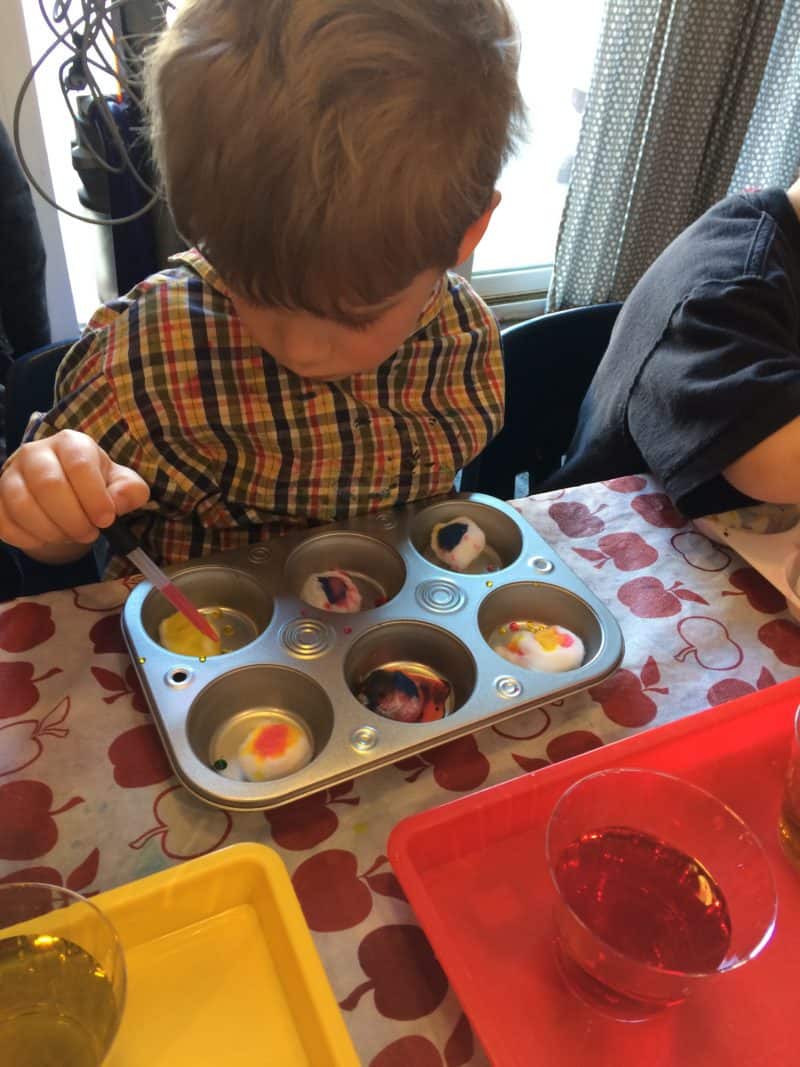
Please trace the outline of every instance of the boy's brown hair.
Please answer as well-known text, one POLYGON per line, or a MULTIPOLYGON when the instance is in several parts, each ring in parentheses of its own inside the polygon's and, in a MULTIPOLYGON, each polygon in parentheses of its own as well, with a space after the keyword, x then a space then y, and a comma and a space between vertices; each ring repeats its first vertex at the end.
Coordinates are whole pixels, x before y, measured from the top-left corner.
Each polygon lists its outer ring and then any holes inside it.
POLYGON ((162 35, 149 57, 147 95, 153 148, 179 232, 203 250, 228 285, 255 304, 305 310, 348 321, 348 309, 377 305, 404 289, 421 271, 454 265, 465 230, 487 209, 498 174, 524 125, 524 108, 517 84, 518 47, 513 20, 503 0, 186 0, 172 27, 162 35))

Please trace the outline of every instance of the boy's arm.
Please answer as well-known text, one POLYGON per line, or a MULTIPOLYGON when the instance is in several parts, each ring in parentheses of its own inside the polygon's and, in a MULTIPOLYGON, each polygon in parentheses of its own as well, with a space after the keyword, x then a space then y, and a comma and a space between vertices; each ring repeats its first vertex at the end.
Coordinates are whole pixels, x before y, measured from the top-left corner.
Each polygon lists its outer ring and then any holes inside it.
MULTIPOLYGON (((688 514, 702 514, 708 487, 724 482, 749 499, 783 503, 800 502, 800 468, 796 462, 800 448, 800 354, 797 343, 795 299, 785 277, 774 272, 767 277, 742 276, 727 282, 714 279, 698 284, 673 311, 668 325, 641 366, 629 394, 626 414, 627 430, 649 469, 658 477, 671 499, 688 514)), ((622 346, 626 334, 617 330, 617 343, 622 346)), ((707 511, 728 510, 716 505, 707 511)), ((718 491, 710 493, 717 504, 718 491)))
POLYGON ((723 470, 723 475, 733 487, 754 499, 772 503, 800 503, 800 415, 767 437, 723 470))

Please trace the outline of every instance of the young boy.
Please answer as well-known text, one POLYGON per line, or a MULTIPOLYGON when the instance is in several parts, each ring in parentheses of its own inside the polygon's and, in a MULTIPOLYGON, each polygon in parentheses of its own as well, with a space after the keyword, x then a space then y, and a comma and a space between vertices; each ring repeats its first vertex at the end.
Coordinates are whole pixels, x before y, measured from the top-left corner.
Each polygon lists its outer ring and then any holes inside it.
POLYGON ((655 473, 678 508, 690 519, 759 502, 800 504, 800 179, 785 192, 776 188, 725 198, 680 234, 643 275, 623 305, 608 347, 581 408, 579 423, 563 465, 542 488, 556 488, 649 469, 655 473))
MULTIPOLYGON (((158 562, 174 562, 241 545, 294 525, 334 520, 448 491, 456 472, 484 447, 502 424, 503 368, 497 328, 487 308, 462 279, 446 272, 473 252, 499 199, 494 183, 523 123, 513 23, 503 0, 188 0, 150 58, 148 94, 154 150, 178 230, 194 248, 96 315, 59 368, 55 406, 34 424, 0 476, 0 538, 44 562, 65 562, 81 555, 116 515, 132 513, 131 527, 158 562)), ((107 574, 123 574, 126 561, 114 560, 107 574)))

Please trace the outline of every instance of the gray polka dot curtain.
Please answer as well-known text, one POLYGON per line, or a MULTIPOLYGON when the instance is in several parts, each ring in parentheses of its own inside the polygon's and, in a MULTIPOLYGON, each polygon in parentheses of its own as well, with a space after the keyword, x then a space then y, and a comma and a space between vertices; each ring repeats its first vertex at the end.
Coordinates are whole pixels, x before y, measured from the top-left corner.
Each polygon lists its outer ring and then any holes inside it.
POLYGON ((560 228, 547 311, 625 298, 640 276, 668 243, 704 210, 736 187, 789 183, 800 161, 800 0, 607 0, 603 27, 560 228))
POLYGON ((773 185, 788 187, 797 176, 800 165, 800 0, 784 3, 780 22, 776 32, 759 94, 730 187, 730 192, 773 185))

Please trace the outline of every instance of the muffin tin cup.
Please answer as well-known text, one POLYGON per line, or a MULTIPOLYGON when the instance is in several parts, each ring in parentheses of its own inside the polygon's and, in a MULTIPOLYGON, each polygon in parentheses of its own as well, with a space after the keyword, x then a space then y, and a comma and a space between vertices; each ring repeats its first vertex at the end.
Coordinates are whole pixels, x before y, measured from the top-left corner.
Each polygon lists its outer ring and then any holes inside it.
POLYGON ((175 773, 188 789, 210 804, 233 810, 259 810, 277 806, 598 683, 618 667, 625 647, 617 620, 510 505, 478 494, 461 494, 292 534, 258 545, 167 568, 174 582, 221 628, 223 653, 203 659, 174 654, 159 644, 159 625, 173 609, 146 581, 132 591, 123 610, 123 634, 175 773), (237 781, 213 766, 234 752, 245 733, 265 715, 284 716, 307 731, 314 751, 309 763, 288 775, 263 782, 237 781), (489 646, 490 635, 504 622, 521 618, 559 624, 579 634, 587 653, 578 668, 558 673, 520 669, 500 656, 489 646), (430 721, 400 722, 373 711, 359 699, 366 679, 377 669, 409 671, 414 677, 448 682, 449 688, 443 716, 430 721), (464 515, 484 529, 488 546, 481 573, 456 573, 439 563, 428 546, 433 526, 464 515), (378 589, 374 604, 357 613, 335 613, 313 608, 299 597, 308 574, 342 568, 363 576, 363 590, 378 589))

